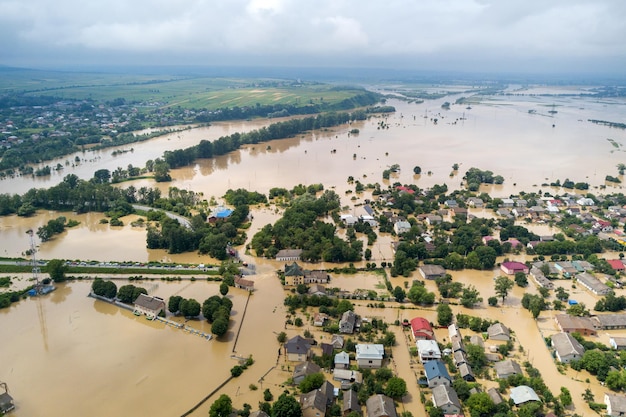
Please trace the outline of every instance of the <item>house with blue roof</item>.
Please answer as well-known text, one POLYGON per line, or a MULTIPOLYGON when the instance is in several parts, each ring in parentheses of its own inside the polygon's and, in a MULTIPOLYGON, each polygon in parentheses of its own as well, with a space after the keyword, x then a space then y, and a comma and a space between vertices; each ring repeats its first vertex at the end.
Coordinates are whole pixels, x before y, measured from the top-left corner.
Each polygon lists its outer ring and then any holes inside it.
POLYGON ((426 361, 424 364, 425 372, 429 387, 431 388, 442 385, 449 386, 451 385, 452 380, 447 370, 445 365, 442 361, 438 360, 434 360, 430 361, 426 361))

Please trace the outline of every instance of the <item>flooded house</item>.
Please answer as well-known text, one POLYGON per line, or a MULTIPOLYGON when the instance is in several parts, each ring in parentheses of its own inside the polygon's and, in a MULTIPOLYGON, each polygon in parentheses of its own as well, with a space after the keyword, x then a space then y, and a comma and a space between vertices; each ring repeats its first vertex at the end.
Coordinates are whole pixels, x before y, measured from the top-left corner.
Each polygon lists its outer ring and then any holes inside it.
POLYGON ((418 351, 418 356, 422 362, 433 360, 441 359, 442 356, 441 351, 436 341, 432 340, 417 340, 416 344, 418 351))
POLYGON ((559 333, 552 336, 551 343, 555 351, 556 356, 559 361, 563 363, 568 363, 572 361, 581 359, 585 351, 584 347, 569 333, 559 333))
POLYGON ((164 301, 162 298, 151 296, 144 294, 140 294, 138 298, 135 300, 134 307, 134 314, 141 314, 145 315, 149 318, 153 318, 157 316, 161 311, 165 311, 166 306, 164 301))
POLYGON ((424 279, 434 280, 441 277, 445 276, 446 272, 445 268, 439 265, 423 265, 418 268, 420 273, 424 279))
POLYGON ((434 406, 439 408, 443 410, 444 414, 458 414, 462 412, 462 407, 460 401, 456 392, 452 387, 444 385, 439 385, 432 389, 432 399, 434 406))
POLYGON ((613 417, 622 416, 626 416, 626 396, 622 395, 613 394, 605 393, 604 402, 607 406, 606 410, 606 414, 613 417))
POLYGON ((6 413, 15 409, 14 399, 12 397, 8 392, 7 383, 0 383, 0 384, 4 389, 4 393, 0 394, 0 414, 4 415, 6 413))
POLYGON ((307 393, 301 394, 300 399, 300 403, 302 411, 302 417, 324 417, 326 413, 327 405, 325 395, 319 390, 317 389, 307 393))
POLYGON ((541 400, 536 393, 531 387, 525 385, 521 385, 511 389, 510 395, 511 401, 512 399, 516 406, 519 406, 529 402, 537 402, 541 400))
POLYGON ((344 351, 341 352, 335 355, 334 360, 335 369, 348 369, 350 366, 350 358, 348 353, 344 351))
POLYGON ((571 333, 576 332, 584 336, 597 336, 597 330, 591 318, 587 317, 581 317, 571 316, 567 314, 559 314, 555 316, 555 320, 559 329, 563 332, 567 333, 571 333))
POLYGON ((527 274, 529 273, 529 269, 527 265, 523 263, 514 261, 509 261, 511 262, 503 262, 500 267, 500 268, 505 274, 509 275, 513 275, 518 272, 522 272, 526 274, 527 274))
POLYGON ((381 344, 356 344, 356 358, 359 368, 378 368, 382 367, 382 363, 384 356, 384 346, 381 344))
POLYGON ((510 376, 515 375, 521 375, 522 371, 521 366, 515 361, 510 359, 508 360, 501 361, 494 364, 494 368, 496 372, 497 378, 502 379, 506 379, 510 376))
POLYGON ((304 380, 306 376, 322 372, 321 367, 313 362, 307 361, 295 366, 292 377, 294 383, 299 384, 304 380))
POLYGON ((289 361, 300 362, 308 360, 310 358, 311 350, 311 346, 309 341, 298 335, 286 341, 284 347, 286 356, 289 361))
POLYGON ((596 295, 606 295, 612 291, 610 287, 603 283, 597 278, 589 273, 585 272, 576 275, 576 281, 584 287, 591 292, 596 295))
POLYGON ((344 312, 340 320, 339 325, 339 329, 340 333, 349 334, 354 333, 356 325, 356 316, 354 312, 350 310, 344 312))
POLYGON ((234 280, 234 284, 235 288, 237 288, 245 290, 250 292, 254 291, 254 282, 250 280, 247 280, 239 276, 236 276, 234 280))
POLYGON ((452 379, 449 374, 444 363, 439 360, 432 360, 424 363, 425 374, 428 382, 428 387, 433 388, 439 385, 445 385, 450 386, 452 383, 452 379))
POLYGON ((351 413, 356 411, 360 415, 362 412, 361 407, 358 402, 358 398, 357 394, 354 390, 350 389, 345 391, 343 395, 342 413, 343 417, 345 417, 351 413))
POLYGON ((414 340, 434 340, 434 332, 430 323, 427 319, 420 317, 416 317, 411 320, 410 323, 412 333, 414 340))
POLYGON ((302 249, 284 249, 279 251, 276 255, 275 259, 278 261, 291 261, 300 260, 301 255, 303 251, 302 249))
POLYGON ((367 417, 397 417, 397 414, 394 402, 390 397, 380 394, 369 397, 366 402, 367 417))
POLYGON ((487 329, 488 338, 492 340, 509 341, 510 339, 510 331, 504 324, 500 323, 495 323, 487 329))

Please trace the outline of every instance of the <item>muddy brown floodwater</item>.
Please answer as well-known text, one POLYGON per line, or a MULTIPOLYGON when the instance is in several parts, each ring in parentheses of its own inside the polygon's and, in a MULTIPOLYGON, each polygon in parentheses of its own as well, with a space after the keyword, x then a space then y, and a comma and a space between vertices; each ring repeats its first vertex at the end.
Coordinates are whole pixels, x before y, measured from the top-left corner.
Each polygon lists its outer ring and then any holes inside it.
MULTIPOLYGON (((620 121, 626 111, 625 100, 569 97, 493 96, 471 105, 454 105, 446 112, 439 107, 445 101, 454 102, 458 96, 413 105, 392 99, 387 102, 398 109, 395 114, 277 141, 245 147, 230 154, 172 171, 173 183, 156 185, 165 192, 170 185, 220 198, 228 188, 245 188, 265 193, 271 188, 317 183, 336 190, 348 212, 362 214, 355 205, 370 197, 370 193, 346 194, 355 187, 346 182, 350 175, 364 183, 413 183, 423 188, 443 183, 457 189, 464 171, 473 166, 505 176, 505 184, 481 189, 501 198, 522 191, 565 191, 540 184, 566 178, 601 187, 607 174, 616 175, 616 164, 626 162, 623 151, 626 131, 589 123, 588 119, 620 121), (388 181, 382 181, 382 171, 397 163, 402 169, 388 181), (450 174, 453 163, 460 164, 459 172, 450 174), (421 166, 422 175, 413 175, 414 166, 421 166), (553 103, 559 113, 549 115, 553 103), (357 127, 359 134, 347 133, 357 127)), ((227 378, 237 358, 252 354, 256 364, 218 392, 230 395, 236 407, 248 403, 255 409, 266 387, 277 397, 293 366, 277 356, 276 333, 285 330, 292 337, 303 329, 284 328, 283 291, 274 273, 283 264, 244 256, 244 260, 257 264, 256 288, 243 319, 247 293, 233 288, 228 295, 234 302, 230 331, 223 341, 210 340, 136 317, 132 313, 86 297, 90 282, 74 282, 60 285, 57 291, 43 298, 25 300, 0 311, 0 380, 6 381, 17 404, 14 416, 123 415, 177 416, 183 414, 227 378), (243 321, 236 348, 234 335, 243 321)), ((146 230, 129 225, 137 216, 126 216, 122 228, 100 223, 103 214, 61 214, 81 223, 39 246, 38 257, 108 261, 167 261, 204 264, 215 260, 196 254, 169 255, 164 251, 146 249, 146 230)), ((118 149, 130 151, 114 157, 112 149, 68 156, 59 163, 79 157, 82 163, 46 178, 23 177, 0 181, 1 193, 23 193, 32 187, 50 187, 71 172, 87 180, 97 169, 144 165, 147 160, 161 156, 164 151, 191 146, 202 140, 259 128, 274 121, 230 122, 175 133, 118 149)), ((559 373, 541 337, 557 332, 550 313, 544 313, 536 322, 519 305, 524 291, 537 292, 532 282, 526 290, 516 287, 501 308, 454 309, 487 318, 498 319, 511 327, 524 350, 518 358, 534 363, 555 395, 563 385, 570 389, 578 414, 587 415, 591 412, 582 402, 581 394, 588 386, 601 402, 604 388, 583 373, 559 373)), ((0 217, 0 256, 20 256, 30 247, 26 230, 35 230, 60 213, 41 211, 31 218, 0 217)), ((414 377, 420 368, 411 362, 402 330, 394 328, 399 344, 394 353, 394 367, 408 383, 409 393, 401 407, 420 417, 424 415, 414 377)), ((201 301, 218 292, 218 285, 204 281, 167 283, 159 280, 142 283, 163 299, 175 294, 201 301)), ((373 309, 360 302, 356 310, 365 316, 382 317, 390 321, 422 315, 435 323, 435 309, 373 309)), ((477 286, 485 300, 493 294, 493 279, 499 272, 460 271, 452 273, 454 279, 477 286)), ((279 217, 279 212, 257 206, 248 236, 279 217)), ((390 236, 382 235, 372 249, 374 262, 392 259, 390 236)), ((339 275, 337 283, 348 288, 361 288, 385 292, 377 278, 364 283, 339 275)), ((590 307, 597 298, 563 281, 562 285, 590 307)), ((201 331, 210 332, 208 323, 193 321, 187 324, 201 331)), ((207 415, 211 399, 192 415, 207 415)), ((554 233, 547 225, 533 228, 537 234, 554 233)), ((392 278, 393 287, 415 278, 392 278)), ((489 211, 472 210, 478 217, 492 217, 489 211)), ((132 182, 136 186, 156 186, 149 180, 132 182)), ((313 269, 334 265, 307 265, 313 269)), ((430 290, 435 290, 433 281, 427 283, 430 290)), ((606 343, 608 334, 597 337, 606 343)), ((438 331, 440 341, 448 335, 438 331)), ((523 254, 510 259, 525 260, 523 254)))

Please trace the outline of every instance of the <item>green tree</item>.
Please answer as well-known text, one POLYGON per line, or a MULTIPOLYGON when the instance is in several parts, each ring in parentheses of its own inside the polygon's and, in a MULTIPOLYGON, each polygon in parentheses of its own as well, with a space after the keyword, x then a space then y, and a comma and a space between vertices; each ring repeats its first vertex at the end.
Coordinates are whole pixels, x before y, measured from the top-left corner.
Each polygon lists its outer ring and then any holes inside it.
POLYGON ((224 296, 228 293, 229 289, 229 286, 225 283, 223 282, 220 284, 219 291, 222 296, 224 296))
POLYGON ((231 398, 227 394, 222 394, 211 406, 209 412, 209 417, 229 417, 233 410, 231 398))
POLYGON ((414 174, 418 175, 421 174, 421 167, 417 166, 416 165, 413 169, 414 174))
MULTIPOLYGON (((281 344, 285 343, 287 340, 287 334, 284 332, 280 332, 277 336, 277 341, 281 344)), ((269 401, 268 399, 267 401, 269 401)))
POLYGON ((59 259, 53 259, 47 262, 46 268, 49 275, 51 279, 55 282, 62 282, 66 280, 65 274, 67 270, 67 266, 66 266, 64 261, 59 259))
POLYGON ((197 300, 193 299, 187 299, 180 302, 180 312, 186 317, 197 317, 200 313, 201 309, 201 305, 197 300))
POLYGON ((393 293, 394 297, 397 302, 402 303, 404 300, 406 296, 406 292, 399 286, 396 286, 394 289, 393 293))
POLYGON ((453 314, 452 310, 450 306, 446 304, 439 304, 437 307, 437 320, 439 325, 444 326, 448 326, 452 324, 453 318, 453 314))
POLYGON ((443 417, 445 416, 444 412, 441 408, 432 406, 428 410, 428 417, 443 417))
POLYGON ((495 409, 495 405, 487 393, 483 392, 479 392, 481 393, 472 394, 466 402, 467 407, 472 411, 472 417, 487 417, 492 415, 495 409))
POLYGON ((170 167, 168 163, 159 158, 154 161, 153 170, 155 182, 167 182, 171 181, 170 171, 170 167))
POLYGON ((498 276, 495 281, 495 291, 498 296, 502 298, 503 303, 509 292, 513 288, 514 284, 512 280, 505 276, 498 276))
POLYGON ((582 303, 575 304, 568 308, 566 312, 570 315, 582 317, 583 316, 589 316, 589 310, 587 309, 585 304, 581 302, 582 303))
POLYGON ((119 288, 118 292, 117 297, 121 302, 128 304, 133 303, 138 298, 141 293, 147 294, 147 290, 141 287, 137 287, 131 284, 127 284, 119 288))
POLYGON ((231 369, 231 376, 236 377, 240 376, 243 372, 244 371, 244 367, 240 365, 236 365, 232 368, 231 369))
POLYGON ((299 403, 293 396, 283 393, 279 397, 272 407, 271 413, 271 417, 302 417, 302 411, 301 407, 299 403))
POLYGON ((343 299, 338 302, 337 307, 337 312, 340 316, 341 315, 347 311, 350 310, 354 311, 354 306, 349 300, 343 299))
POLYGON ((566 407, 570 406, 572 403, 572 399, 570 391, 565 387, 561 387, 561 392, 559 396, 562 405, 566 407))
POLYGON ((105 281, 100 278, 96 278, 92 285, 92 291, 96 294, 107 298, 112 299, 116 296, 117 292, 117 287, 115 283, 111 281, 105 281))
POLYGON ((487 363, 487 358, 484 350, 481 346, 472 344, 466 344, 466 351, 469 364, 475 372, 479 372, 487 363))
POLYGON ((460 302, 465 308, 470 308, 483 301, 482 297, 480 297, 479 291, 472 285, 464 288, 461 297, 460 302))
POLYGON ((168 301, 168 309, 172 314, 176 314, 180 309, 180 304, 183 299, 183 297, 182 296, 174 295, 173 297, 172 295, 168 301))
POLYGON ((266 402, 272 401, 274 397, 269 388, 266 388, 263 393, 264 401, 268 401, 266 402))
POLYGON ((392 398, 398 399, 404 396, 407 392, 406 386, 406 382, 402 378, 396 377, 391 377, 387 382, 385 389, 385 395, 386 395, 392 398))
POLYGON ((313 374, 306 375, 299 385, 300 392, 306 393, 321 387, 325 380, 323 373, 315 373, 313 374))
POLYGON ((228 330, 228 320, 224 318, 217 318, 212 324, 211 328, 211 332, 217 336, 218 337, 223 336, 228 330))
POLYGON ((523 272, 516 272, 515 275, 515 282, 519 287, 523 287, 524 288, 528 286, 528 280, 526 274, 523 272))
POLYGON ((432 304, 434 301, 434 293, 428 292, 425 286, 421 284, 414 284, 410 289, 407 295, 408 299, 415 304, 432 304))

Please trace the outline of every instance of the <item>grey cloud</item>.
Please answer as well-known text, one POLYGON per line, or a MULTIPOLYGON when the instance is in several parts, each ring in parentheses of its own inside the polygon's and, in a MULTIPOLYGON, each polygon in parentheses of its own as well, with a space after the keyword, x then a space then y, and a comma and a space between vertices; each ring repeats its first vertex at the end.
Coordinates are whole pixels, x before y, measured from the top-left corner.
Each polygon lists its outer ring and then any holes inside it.
POLYGON ((332 64, 338 61, 413 66, 462 65, 480 67, 480 62, 497 62, 498 58, 539 63, 544 59, 548 68, 559 61, 597 65, 599 60, 610 66, 622 61, 626 54, 626 2, 618 0, 432 0, 342 1, 324 0, 310 1, 288 0, 189 0, 181 2, 166 0, 86 0, 81 2, 74 0, 0 0, 0 31, 7 46, 0 54, 0 63, 31 62, 44 64, 46 52, 79 62, 105 55, 124 59, 130 55, 162 56, 166 64, 174 57, 190 63, 199 63, 213 56, 228 57, 233 61, 290 62, 294 60, 332 64))

